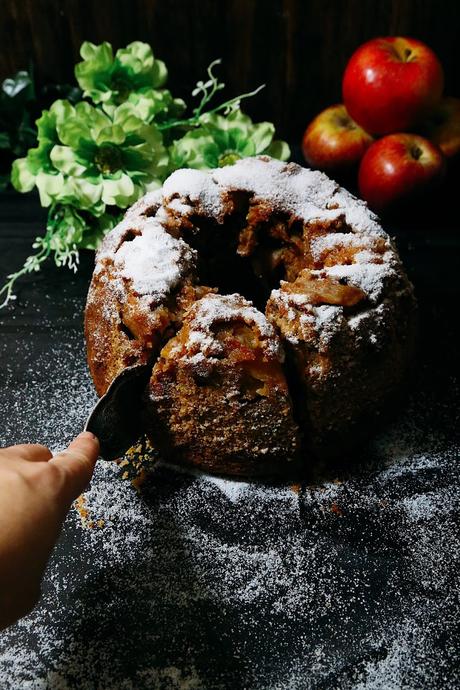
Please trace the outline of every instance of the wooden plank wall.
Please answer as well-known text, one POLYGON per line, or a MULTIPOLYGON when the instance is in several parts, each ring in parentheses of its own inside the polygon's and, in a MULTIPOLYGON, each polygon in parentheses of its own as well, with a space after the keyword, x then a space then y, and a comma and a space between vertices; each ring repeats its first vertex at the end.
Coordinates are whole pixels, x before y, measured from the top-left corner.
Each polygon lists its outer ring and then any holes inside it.
POLYGON ((109 39, 116 48, 136 39, 151 42, 156 55, 166 61, 170 74, 170 87, 176 95, 187 96, 212 59, 222 57, 224 61, 221 74, 228 87, 225 93, 231 96, 266 82, 267 88, 247 105, 247 110, 254 118, 274 120, 281 134, 293 141, 298 139, 308 119, 325 106, 340 100, 341 76, 348 57, 361 42, 374 36, 389 34, 411 35, 424 40, 435 49, 444 63, 447 79, 447 93, 460 96, 460 2, 456 0, 23 0, 0 0, 0 79, 33 61, 39 82, 73 81, 73 65, 78 60, 79 46, 84 39, 99 42, 109 39))

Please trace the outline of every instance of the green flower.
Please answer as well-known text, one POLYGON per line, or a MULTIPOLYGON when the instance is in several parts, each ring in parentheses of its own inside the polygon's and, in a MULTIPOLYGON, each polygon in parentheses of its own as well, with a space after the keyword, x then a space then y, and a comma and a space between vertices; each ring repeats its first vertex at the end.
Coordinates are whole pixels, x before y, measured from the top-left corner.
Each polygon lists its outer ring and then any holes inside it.
POLYGON ((283 141, 273 141, 275 130, 273 124, 266 122, 254 124, 250 118, 237 109, 225 117, 215 113, 201 115, 199 127, 187 133, 184 137, 173 144, 170 151, 172 166, 177 167, 185 167, 201 169, 220 167, 231 164, 242 158, 264 154, 283 160, 287 159, 290 154, 289 146, 283 141))
POLYGON ((50 157, 51 150, 59 141, 57 133, 57 124, 65 121, 72 111, 72 107, 67 101, 57 100, 51 107, 49 111, 43 111, 41 117, 36 121, 38 145, 34 148, 29 149, 26 158, 17 159, 13 164, 11 180, 13 185, 18 191, 25 192, 29 191, 35 186, 43 188, 43 193, 46 197, 45 189, 48 185, 53 186, 53 180, 48 181, 48 176, 55 176, 56 172, 50 157))
POLYGON ((150 189, 160 185, 168 170, 168 158, 161 134, 154 124, 148 125, 137 115, 135 105, 128 102, 120 106, 106 106, 105 112, 84 102, 78 103, 75 107, 66 101, 57 101, 37 122, 39 147, 30 150, 26 158, 15 161, 12 174, 12 184, 20 191, 29 191, 35 184, 39 190, 41 204, 45 207, 55 203, 69 204, 98 216, 103 214, 107 205, 125 208, 150 189))
POLYGON ((156 89, 164 84, 167 78, 167 69, 163 62, 154 58, 151 47, 147 44, 139 41, 131 42, 125 49, 119 49, 114 57, 111 44, 106 41, 99 46, 85 41, 81 47, 80 54, 83 60, 75 66, 75 75, 79 85, 84 92, 84 96, 92 99, 94 103, 109 102, 116 104, 122 103, 129 97, 130 93, 145 89, 156 89))
POLYGON ((169 90, 165 89, 158 90, 152 89, 144 89, 144 90, 130 94, 127 101, 133 105, 136 113, 147 125, 153 121, 159 123, 180 117, 184 112, 186 108, 185 102, 181 99, 173 98, 169 90))
MULTIPOLYGON (((0 297, 6 303, 13 298, 13 286, 19 277, 37 270, 50 255, 56 263, 76 269, 80 248, 97 248, 104 234, 118 222, 121 211, 151 189, 160 186, 169 173, 180 167, 205 169, 228 165, 244 157, 267 154, 285 161, 290 154, 286 142, 274 141, 274 126, 269 122, 255 123, 239 109, 241 101, 257 94, 262 86, 210 108, 210 102, 225 86, 212 71, 221 61, 212 61, 207 70, 207 79, 199 81, 192 95, 200 97, 198 103, 189 116, 184 117, 185 103, 163 88, 168 74, 164 63, 155 59, 150 45, 137 41, 114 53, 109 42, 97 45, 87 42, 81 46, 82 62, 76 65, 75 73, 84 98, 92 99, 93 105, 85 101, 75 102, 82 96, 79 88, 73 90, 72 102, 58 99, 37 121, 37 139, 27 140, 29 148, 26 156, 14 161, 10 180, 18 191, 27 192, 37 186, 42 206, 49 208, 45 234, 34 242, 35 254, 29 256, 21 269, 9 275, 0 292, 0 297)), ((11 149, 15 155, 24 155, 24 148, 13 148, 9 131, 0 128, 0 152, 11 149)), ((20 80, 4 82, 10 95, 25 84, 22 74, 20 80)), ((26 120, 20 136, 35 133, 26 120)))

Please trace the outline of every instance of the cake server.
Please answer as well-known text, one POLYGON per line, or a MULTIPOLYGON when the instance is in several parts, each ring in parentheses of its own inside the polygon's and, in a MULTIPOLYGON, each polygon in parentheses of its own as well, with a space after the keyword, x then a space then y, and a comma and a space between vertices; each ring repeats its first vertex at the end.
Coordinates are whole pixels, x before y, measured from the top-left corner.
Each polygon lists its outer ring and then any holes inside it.
POLYGON ((142 418, 143 393, 148 383, 152 369, 151 365, 134 365, 123 370, 111 383, 105 394, 101 397, 92 410, 86 422, 84 430, 92 432, 98 437, 100 444, 100 456, 106 460, 113 460, 119 457, 137 442, 143 431, 142 418))

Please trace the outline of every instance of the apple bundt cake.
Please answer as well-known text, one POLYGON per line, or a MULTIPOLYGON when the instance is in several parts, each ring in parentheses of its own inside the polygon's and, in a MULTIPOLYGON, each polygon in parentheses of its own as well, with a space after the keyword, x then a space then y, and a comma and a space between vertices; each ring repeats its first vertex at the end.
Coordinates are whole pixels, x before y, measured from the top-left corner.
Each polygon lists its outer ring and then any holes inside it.
POLYGON ((98 254, 88 297, 85 322, 89 367, 98 393, 102 395, 118 372, 135 363, 151 363, 152 375, 145 393, 144 422, 146 433, 164 457, 221 472, 244 475, 280 471, 289 463, 342 454, 362 439, 371 427, 370 423, 399 391, 413 355, 415 334, 415 297, 394 245, 365 204, 321 173, 261 156, 211 171, 178 170, 168 178, 161 189, 146 195, 128 210, 123 221, 107 236, 98 254))

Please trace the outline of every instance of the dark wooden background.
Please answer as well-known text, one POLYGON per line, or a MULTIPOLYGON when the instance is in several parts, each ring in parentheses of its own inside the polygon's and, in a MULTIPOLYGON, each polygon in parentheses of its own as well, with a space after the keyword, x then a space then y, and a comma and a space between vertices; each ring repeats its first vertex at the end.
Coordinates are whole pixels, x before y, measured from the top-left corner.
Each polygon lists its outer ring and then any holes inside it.
POLYGON ((221 74, 228 87, 225 93, 232 96, 266 82, 267 88, 245 107, 254 118, 274 120, 280 134, 293 142, 297 141, 309 119, 322 108, 340 99, 341 74, 351 53, 363 41, 375 36, 389 34, 411 35, 425 41, 437 52, 445 67, 447 94, 460 96, 460 2, 456 0, 20 0, 0 0, 0 79, 33 61, 39 83, 73 81, 73 65, 79 58, 79 46, 84 39, 99 42, 108 39, 117 49, 135 39, 150 42, 155 54, 166 62, 169 69, 171 90, 178 96, 187 96, 212 59, 222 57, 224 61, 221 74))

